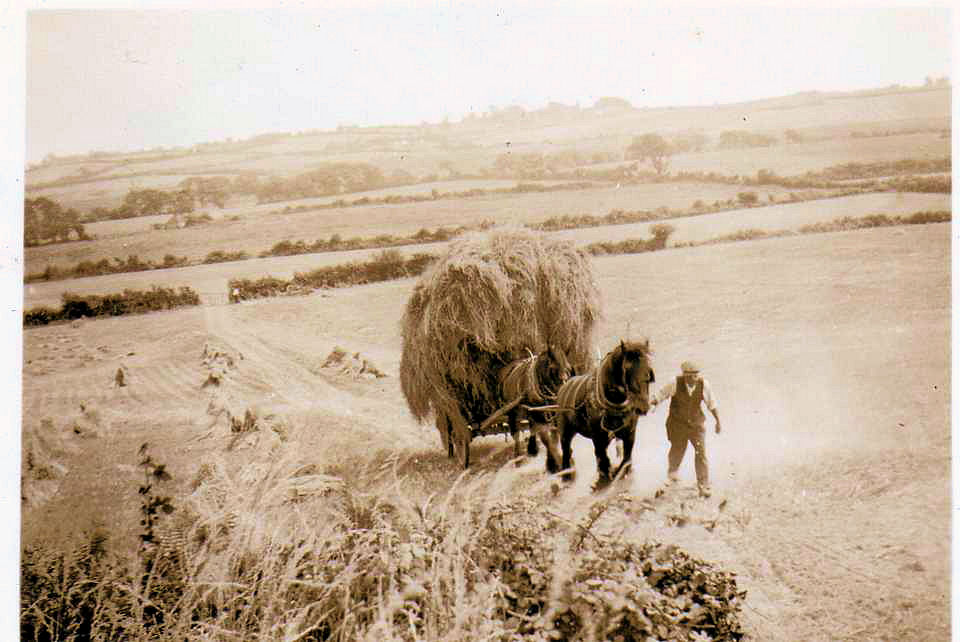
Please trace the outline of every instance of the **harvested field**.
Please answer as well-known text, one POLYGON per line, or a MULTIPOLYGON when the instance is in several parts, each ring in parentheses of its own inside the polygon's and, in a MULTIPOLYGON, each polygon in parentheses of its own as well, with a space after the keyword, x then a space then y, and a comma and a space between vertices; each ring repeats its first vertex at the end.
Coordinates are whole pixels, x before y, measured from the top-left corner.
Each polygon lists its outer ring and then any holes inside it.
MULTIPOLYGON (((905 216, 920 211, 951 211, 951 195, 927 194, 873 193, 807 202, 772 205, 699 216, 671 219, 666 221, 675 228, 667 244, 698 243, 741 231, 754 229, 769 232, 787 230, 796 230, 805 225, 827 222, 844 217, 860 217, 876 214, 885 214, 889 216, 905 216)), ((656 223, 644 223, 569 230, 553 233, 561 238, 567 238, 583 244, 633 238, 650 238, 650 227, 656 223)))
MULTIPOLYGON (((286 205, 297 206, 297 201, 257 207, 259 214, 247 216, 241 208, 213 216, 242 216, 239 221, 220 221, 212 225, 172 230, 152 230, 152 222, 164 222, 153 217, 138 231, 136 223, 128 223, 131 234, 87 242, 33 247, 26 250, 26 273, 39 272, 48 264, 67 267, 80 261, 136 254, 143 260, 161 262, 165 254, 184 255, 197 261, 213 250, 233 251, 244 250, 253 256, 282 240, 304 240, 308 242, 338 234, 344 238, 371 238, 381 234, 412 235, 425 228, 454 227, 492 221, 499 224, 539 222, 551 217, 572 214, 607 215, 612 209, 635 210, 654 209, 658 207, 689 208, 697 199, 708 203, 736 199, 743 186, 694 183, 637 185, 556 192, 500 195, 409 204, 364 206, 297 213, 279 213, 286 205)), ((781 198, 791 190, 772 187, 762 191, 781 198)), ((111 222, 100 225, 114 231, 118 226, 111 222)))
MULTIPOLYGON (((25 307, 59 305, 61 292, 68 291, 77 294, 103 294, 130 289, 147 289, 153 284, 168 287, 190 286, 209 302, 224 301, 227 293, 227 282, 232 278, 253 279, 269 276, 284 279, 292 278, 294 273, 347 262, 367 260, 380 250, 370 249, 279 257, 259 258, 233 262, 74 279, 64 281, 36 282, 24 286, 25 307)), ((917 211, 950 209, 950 197, 945 195, 883 193, 754 208, 667 220, 676 228, 669 243, 697 242, 748 229, 777 230, 794 229, 802 225, 830 221, 843 216, 863 216, 871 214, 908 215, 917 211)), ((579 244, 651 237, 649 223, 568 230, 550 233, 554 237, 569 239, 579 244)), ((419 252, 440 253, 445 244, 399 246, 395 249, 406 254, 419 252)), ((174 237, 185 232, 196 233, 197 242, 201 241, 200 230, 153 231, 153 238, 174 237)), ((119 247, 120 257, 129 253, 150 256, 139 251, 147 245, 119 247)), ((78 243, 64 246, 70 248, 84 244, 78 243)))
MULTIPOLYGON (((658 380, 665 383, 685 358, 698 358, 715 389, 724 421, 724 433, 708 437, 716 496, 706 503, 692 499, 692 463, 685 462, 678 494, 654 500, 651 494, 663 477, 666 446, 662 410, 640 420, 632 481, 619 488, 635 508, 625 526, 633 540, 654 536, 733 569, 749 596, 744 617, 751 640, 942 639, 949 638, 950 464, 950 225, 938 224, 757 241, 593 260, 606 314, 598 326, 597 348, 609 345, 631 324, 652 336, 658 380), (669 516, 686 511, 685 528, 669 516)), ((95 522, 99 514, 117 537, 133 537, 138 471, 129 465, 140 442, 150 440, 155 456, 168 463, 177 484, 187 485, 203 458, 223 452, 223 439, 194 440, 207 431, 209 393, 199 387, 206 375, 200 357, 207 343, 239 357, 228 378, 235 403, 282 417, 291 425, 292 448, 322 466, 350 460, 358 468, 382 449, 431 464, 404 468, 404 492, 422 498, 454 483, 461 471, 441 456, 435 429, 413 422, 399 389, 400 317, 414 280, 405 280, 314 295, 31 329, 24 333, 24 423, 33 426, 48 417, 58 430, 81 415, 79 404, 98 411, 99 436, 74 440, 61 458, 67 470, 55 495, 23 516, 25 541, 66 536, 95 522), (341 379, 319 367, 337 346, 362 354, 388 377, 365 380, 341 379), (129 372, 125 388, 111 385, 120 364, 129 372)), ((555 512, 574 511, 588 501, 593 458, 586 440, 574 441, 581 481, 552 501, 555 512)), ((513 447, 493 437, 476 444, 477 474, 513 447)), ((531 461, 519 473, 528 484, 542 476, 542 461, 531 461)), ((256 455, 256 449, 229 454, 238 461, 256 455)))

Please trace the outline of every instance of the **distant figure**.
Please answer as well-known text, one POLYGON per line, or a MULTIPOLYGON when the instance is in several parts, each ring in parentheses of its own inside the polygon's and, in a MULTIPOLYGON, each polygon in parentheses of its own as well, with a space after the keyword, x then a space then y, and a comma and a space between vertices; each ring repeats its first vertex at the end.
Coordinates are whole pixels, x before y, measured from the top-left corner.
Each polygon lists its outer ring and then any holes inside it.
POLYGON ((118 387, 126 387, 125 374, 122 367, 117 369, 115 376, 115 385, 118 387))
POLYGON ((668 485, 678 481, 678 470, 683 460, 688 442, 693 445, 695 453, 695 467, 700 497, 710 497, 711 493, 708 465, 705 446, 705 416, 700 405, 704 404, 716 420, 715 431, 718 435, 721 431, 720 418, 709 382, 700 376, 700 367, 691 361, 684 361, 681 365, 682 374, 665 385, 650 401, 653 407, 670 397, 670 407, 666 423, 667 433, 671 446, 668 456, 668 485))

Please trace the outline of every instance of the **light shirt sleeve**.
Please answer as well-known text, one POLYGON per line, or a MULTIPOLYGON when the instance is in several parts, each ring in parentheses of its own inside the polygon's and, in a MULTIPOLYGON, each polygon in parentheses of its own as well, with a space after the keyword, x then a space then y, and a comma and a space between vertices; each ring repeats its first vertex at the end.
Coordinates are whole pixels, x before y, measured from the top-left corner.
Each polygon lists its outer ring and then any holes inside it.
POLYGON ((656 401, 658 404, 671 397, 676 393, 676 379, 672 378, 667 384, 662 387, 655 397, 656 401))
POLYGON ((712 411, 716 410, 716 406, 715 399, 713 394, 712 389, 709 383, 706 379, 701 378, 703 386, 703 399, 708 409, 712 411))

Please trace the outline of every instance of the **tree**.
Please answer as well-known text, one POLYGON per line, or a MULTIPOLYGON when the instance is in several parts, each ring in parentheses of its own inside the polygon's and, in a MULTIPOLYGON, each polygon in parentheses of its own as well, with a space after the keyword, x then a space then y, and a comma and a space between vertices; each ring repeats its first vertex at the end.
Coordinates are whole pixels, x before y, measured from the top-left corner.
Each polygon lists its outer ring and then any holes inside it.
POLYGON ((709 137, 699 131, 691 130, 682 133, 672 137, 671 143, 676 153, 698 152, 702 152, 707 146, 709 142, 709 137))
POLYGON ((25 199, 24 206, 24 243, 28 246, 36 245, 46 241, 60 242, 70 240, 70 233, 75 233, 78 239, 86 239, 83 225, 80 221, 79 213, 72 209, 64 210, 60 204, 46 197, 41 197, 34 199, 25 199))
POLYGON ((636 137, 626 151, 627 160, 649 160, 654 169, 659 176, 664 174, 669 164, 669 157, 672 153, 672 149, 669 143, 659 134, 650 133, 636 137))

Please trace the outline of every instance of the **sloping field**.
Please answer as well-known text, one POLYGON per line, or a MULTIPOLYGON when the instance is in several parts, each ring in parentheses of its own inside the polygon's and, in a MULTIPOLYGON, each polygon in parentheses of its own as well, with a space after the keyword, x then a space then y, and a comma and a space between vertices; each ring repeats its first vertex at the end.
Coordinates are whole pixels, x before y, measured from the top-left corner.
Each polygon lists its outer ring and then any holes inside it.
MULTIPOLYGON (((670 237, 668 245, 683 243, 698 243, 745 230, 753 229, 768 232, 797 229, 805 225, 826 222, 845 217, 860 217, 876 214, 884 214, 890 216, 909 215, 919 211, 951 211, 951 195, 938 194, 872 193, 837 198, 750 208, 693 217, 677 218, 666 221, 676 229, 670 237)), ((598 227, 564 231, 553 233, 581 244, 636 238, 648 238, 652 236, 650 229, 654 223, 635 224, 598 227)))
POLYGON ((115 208, 121 204, 127 193, 131 190, 154 189, 173 190, 189 175, 148 174, 125 178, 118 178, 31 190, 26 193, 27 198, 47 197, 59 203, 66 208, 72 208, 84 213, 97 207, 115 208))
MULTIPOLYGON (((254 256, 282 240, 302 240, 310 242, 337 234, 344 238, 371 238, 381 234, 410 236, 425 228, 454 227, 492 221, 499 224, 539 222, 551 217, 570 214, 607 215, 612 209, 645 210, 659 207, 688 208, 697 200, 710 203, 735 199, 743 186, 692 183, 638 185, 545 193, 510 194, 409 204, 362 206, 297 213, 279 214, 286 205, 297 206, 297 201, 275 204, 268 210, 279 213, 259 215, 247 217, 240 209, 230 214, 243 216, 241 220, 223 221, 210 226, 172 230, 151 230, 150 225, 129 235, 88 242, 49 245, 25 249, 26 273, 41 272, 47 264, 69 267, 80 261, 137 254, 141 259, 161 262, 165 253, 201 260, 213 250, 234 251, 243 250, 254 256)), ((781 197, 790 191, 777 187, 759 191, 764 199, 769 193, 781 197)))
MULTIPOLYGON (((296 272, 303 272, 325 266, 369 259, 381 250, 373 249, 257 259, 225 263, 27 284, 24 288, 25 309, 39 305, 58 306, 62 292, 67 291, 77 294, 103 294, 130 289, 148 289, 153 284, 169 287, 189 286, 197 290, 206 301, 222 301, 226 297, 228 281, 232 278, 258 278, 266 276, 288 279, 296 272)), ((697 242, 748 229, 759 229, 769 231, 794 229, 802 225, 830 221, 845 216, 857 217, 872 214, 898 215, 927 210, 950 210, 949 195, 881 193, 755 208, 668 220, 676 228, 670 243, 697 242)), ((614 242, 631 238, 649 238, 651 223, 605 226, 562 231, 553 234, 583 244, 604 241, 614 242)), ((186 252, 187 248, 175 249, 173 242, 189 231, 200 245, 204 229, 155 231, 138 244, 115 244, 117 255, 138 254, 142 259, 152 257, 161 258, 160 250, 150 251, 148 241, 176 252, 186 252), (159 243, 164 238, 171 246, 159 243)), ((443 244, 402 246, 395 248, 406 254, 421 252, 438 253, 443 244)), ((498 217, 502 223, 528 219, 524 216, 515 214, 511 217, 498 217)), ((72 249, 80 243, 61 246, 72 249)), ((619 191, 613 190, 607 194, 619 195, 619 191)), ((316 238, 306 235, 295 238, 316 238)))
MULTIPOLYGON (((304 272, 326 266, 367 260, 382 250, 373 249, 252 259, 241 261, 137 272, 72 279, 61 281, 24 284, 25 309, 38 305, 59 306, 62 292, 68 291, 75 294, 105 294, 126 289, 149 290, 152 285, 167 287, 190 287, 197 291, 203 301, 215 303, 226 303, 228 291, 227 284, 230 279, 237 278, 255 279, 267 276, 288 279, 296 272, 304 272)), ((438 252, 442 244, 400 246, 395 249, 407 255, 418 252, 438 252)))
MULTIPOLYGON (((640 419, 632 480, 616 489, 646 506, 618 526, 637 541, 650 537, 672 543, 734 571, 748 594, 744 613, 750 640, 790 642, 796 640, 949 639, 950 577, 950 225, 940 224, 788 238, 598 259, 593 261, 606 312, 598 331, 597 349, 607 350, 629 327, 651 336, 659 384, 670 380, 682 359, 699 359, 716 392, 725 430, 707 437, 716 496, 708 501, 694 499, 689 453, 677 493, 653 502, 652 495, 665 473, 664 409, 640 419), (679 511, 691 517, 683 529, 669 516, 679 511)), ((200 387, 206 375, 200 360, 205 343, 240 356, 227 388, 238 407, 255 406, 284 418, 291 427, 288 446, 306 461, 325 466, 375 459, 383 451, 412 457, 397 483, 418 501, 454 483, 461 470, 438 455, 439 440, 433 427, 414 425, 400 394, 397 372, 401 347, 399 319, 414 282, 405 280, 313 295, 30 329, 24 332, 24 425, 69 429, 84 403, 86 422, 98 428, 75 440, 59 490, 44 506, 24 512, 25 539, 62 536, 100 522, 119 536, 135 529, 139 472, 133 465, 137 446, 145 440, 183 488, 209 456, 225 457, 230 431, 209 434, 218 420, 207 411, 213 393, 200 387), (317 367, 334 345, 368 356, 390 376, 382 379, 340 379, 317 367), (128 386, 113 387, 113 372, 121 365, 128 369, 128 386)), ((575 439, 579 482, 548 501, 559 516, 588 495, 594 472, 592 451, 584 439, 575 439)), ((494 437, 476 441, 477 467, 513 446, 494 437)), ((542 458, 525 468, 531 477, 542 477, 542 458)), ((256 456, 257 450, 231 453, 235 457, 256 456)))
MULTIPOLYGON (((216 220, 239 216, 247 217, 279 212, 288 207, 296 208, 330 204, 340 200, 350 202, 363 198, 378 199, 390 196, 402 196, 429 195, 435 190, 439 192, 457 192, 475 189, 483 189, 487 190, 513 188, 519 183, 514 180, 484 180, 461 180, 441 181, 393 187, 375 190, 330 196, 261 204, 257 204, 254 197, 250 198, 251 203, 239 205, 232 204, 222 209, 215 207, 202 208, 193 214, 198 215, 204 212, 216 220)), ((158 215, 89 223, 85 225, 85 232, 102 239, 152 230, 153 224, 166 222, 170 215, 158 215)), ((528 181, 531 183, 549 186, 564 183, 569 181, 528 181)))
POLYGON ((867 138, 839 137, 821 141, 739 150, 707 151, 699 154, 680 154, 670 158, 670 172, 697 171, 755 176, 760 169, 770 170, 782 176, 798 175, 811 171, 819 171, 830 166, 851 163, 864 163, 901 160, 906 158, 920 160, 936 160, 951 156, 951 139, 936 133, 919 133, 910 135, 867 138))

